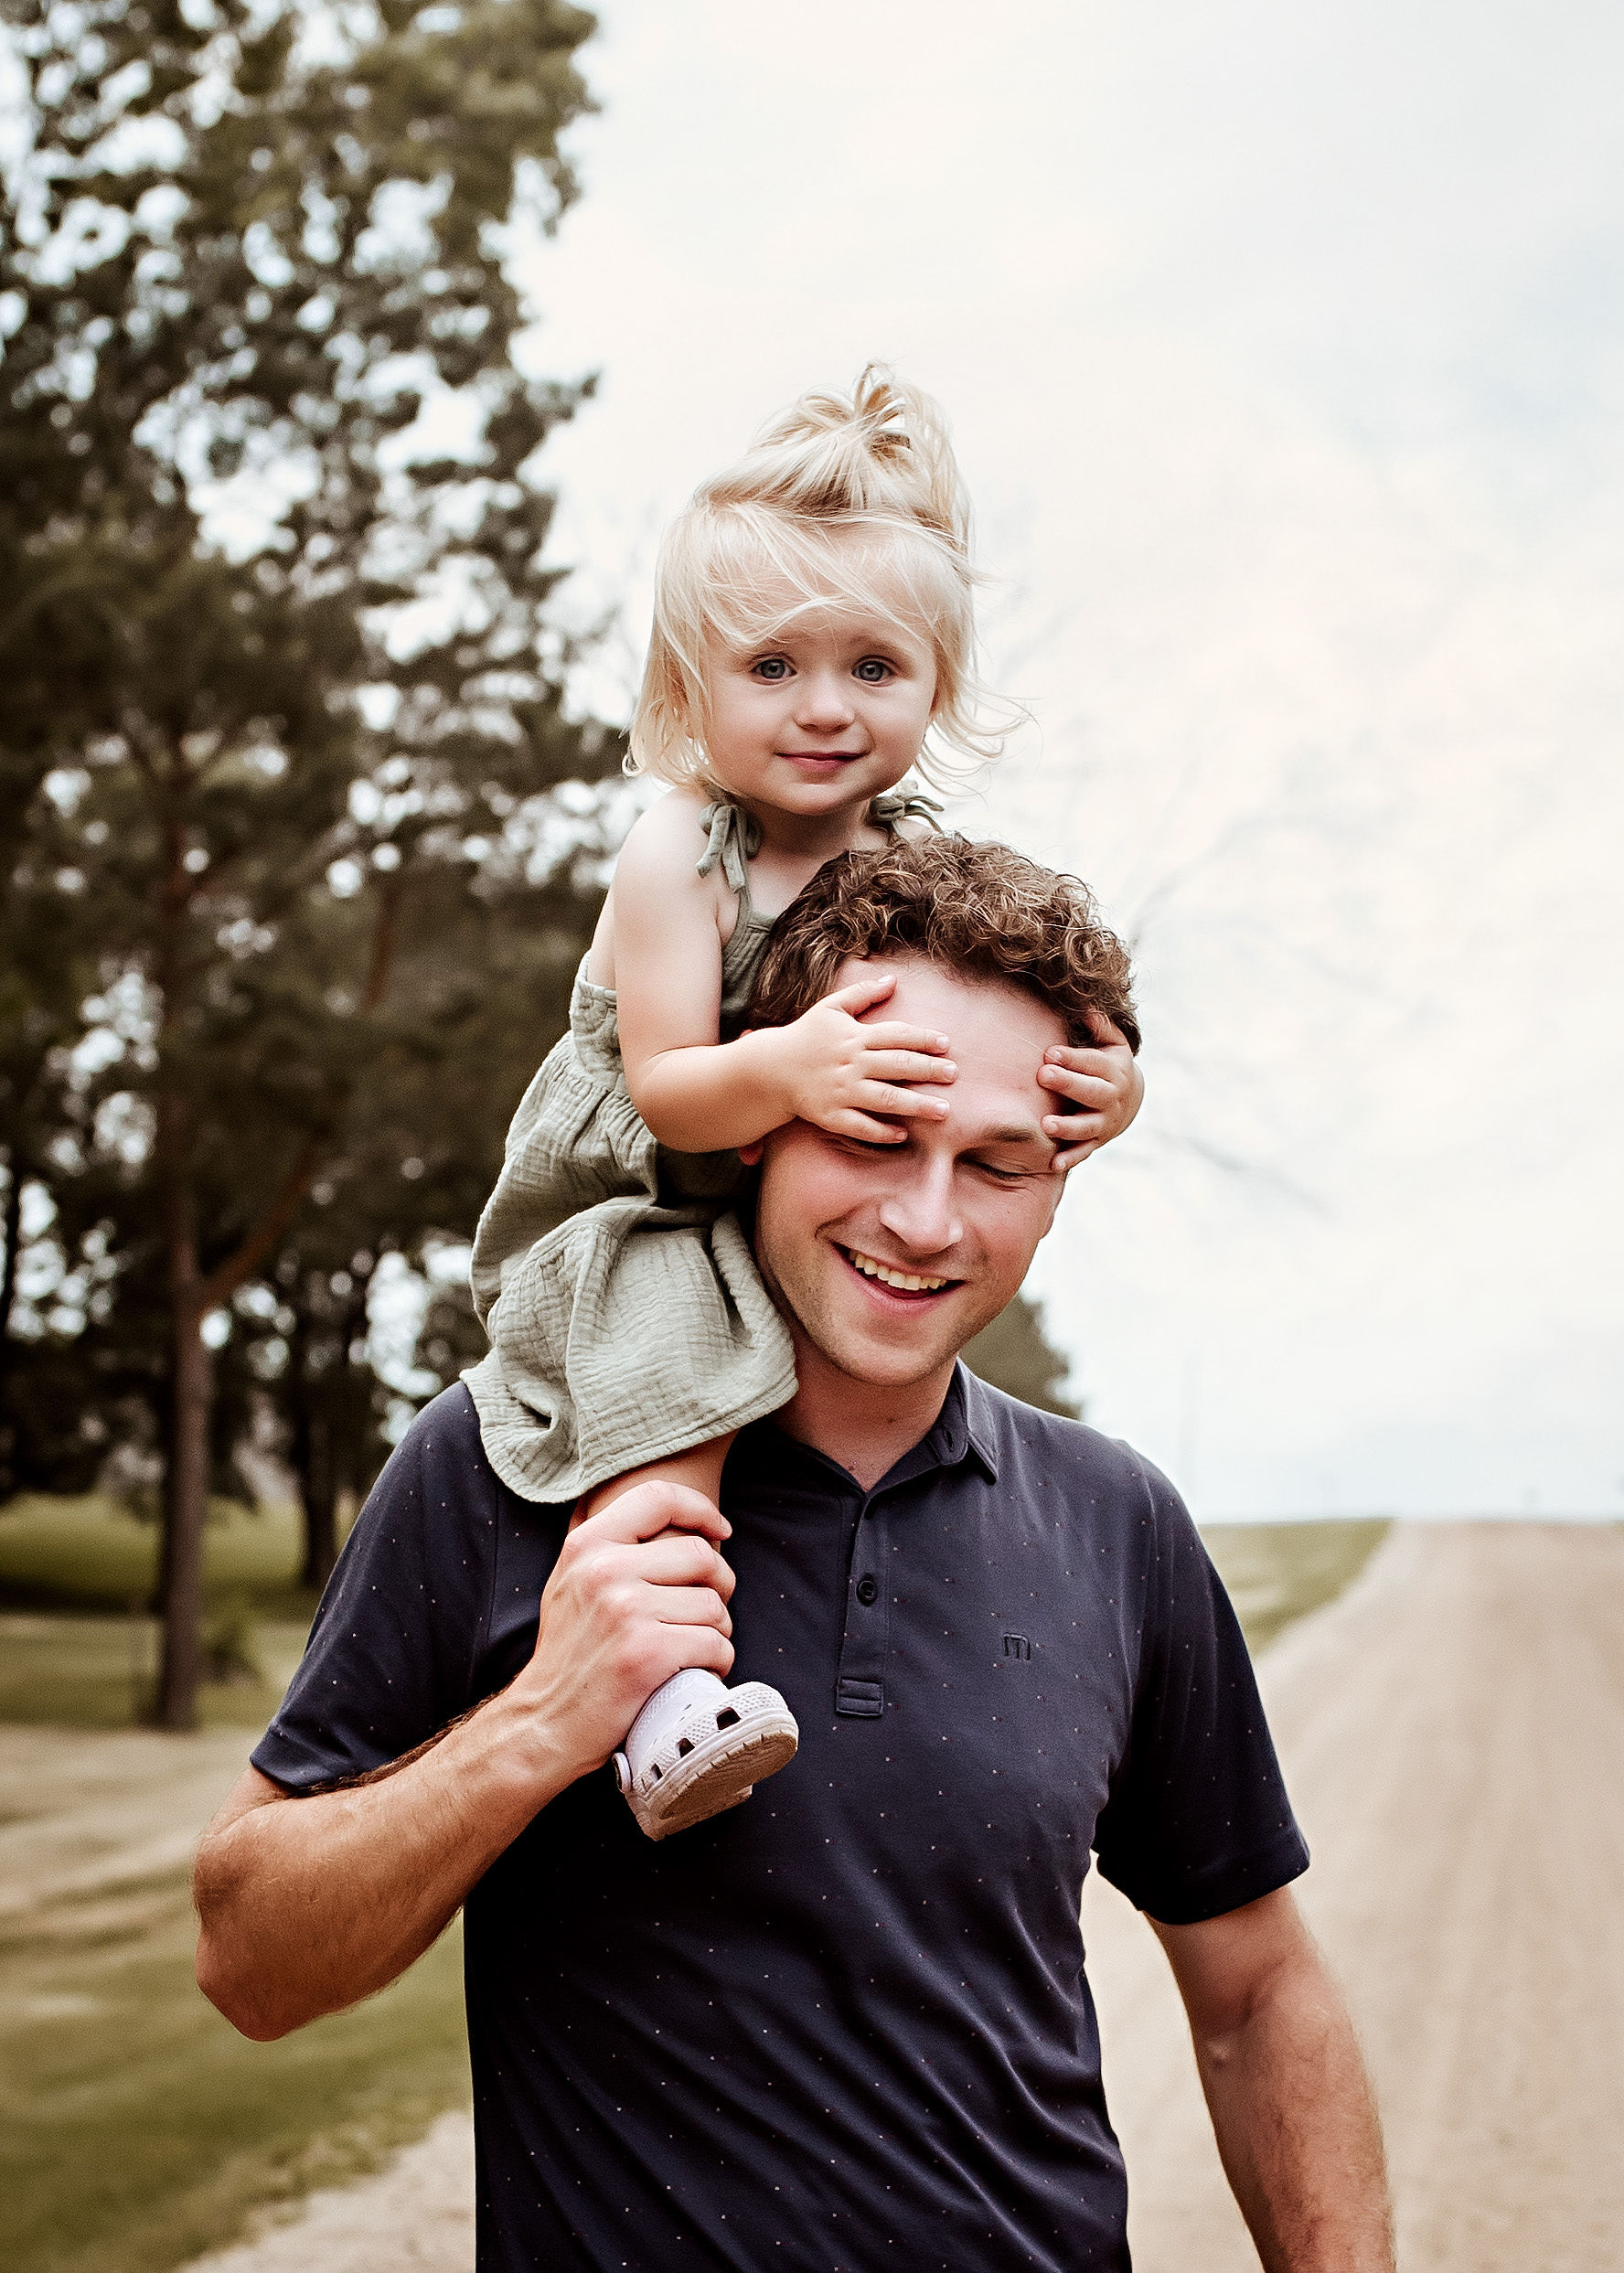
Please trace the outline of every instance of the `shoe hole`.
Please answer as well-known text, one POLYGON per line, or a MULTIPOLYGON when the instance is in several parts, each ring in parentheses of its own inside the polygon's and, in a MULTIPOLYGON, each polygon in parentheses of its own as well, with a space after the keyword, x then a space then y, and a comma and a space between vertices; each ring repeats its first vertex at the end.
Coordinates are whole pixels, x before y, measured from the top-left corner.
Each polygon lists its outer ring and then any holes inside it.
POLYGON ((663 1772, 657 1763, 650 1764, 650 1777, 657 1780, 661 1779, 663 1772))
POLYGON ((715 1715, 715 1727, 720 1730, 737 1724, 740 1717, 736 1710, 729 1706, 722 1709, 715 1715))
POLYGON ((686 1738, 680 1738, 678 1744, 677 1749, 678 1756, 685 1756, 691 1753, 694 1748, 692 1742, 686 1738))

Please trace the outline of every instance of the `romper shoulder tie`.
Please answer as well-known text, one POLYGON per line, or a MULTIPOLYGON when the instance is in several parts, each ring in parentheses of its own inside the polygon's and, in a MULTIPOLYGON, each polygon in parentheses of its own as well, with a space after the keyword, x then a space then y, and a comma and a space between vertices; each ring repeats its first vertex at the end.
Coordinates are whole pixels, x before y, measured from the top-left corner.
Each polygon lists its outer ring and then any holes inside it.
MULTIPOLYGON (((759 853, 763 840, 761 827, 753 815, 728 800, 717 799, 706 808, 701 824, 707 833, 707 847, 696 866, 696 873, 703 879, 720 866, 730 888, 746 903, 749 897, 748 862, 759 853)), ((938 815, 944 810, 940 803, 918 790, 900 788, 876 795, 867 810, 870 822, 893 835, 902 821, 920 817, 939 832, 938 815)))
POLYGON ((742 900, 749 900, 748 861, 760 851, 763 839, 759 823, 743 808, 727 800, 718 800, 708 806, 701 823, 708 834, 707 849, 697 864, 697 874, 703 879, 720 864, 726 882, 742 900))
POLYGON ((902 820, 917 818, 925 820, 933 830, 942 833, 936 817, 944 809, 941 803, 919 791, 903 786, 876 796, 869 806, 868 816, 871 823, 893 834, 902 820))

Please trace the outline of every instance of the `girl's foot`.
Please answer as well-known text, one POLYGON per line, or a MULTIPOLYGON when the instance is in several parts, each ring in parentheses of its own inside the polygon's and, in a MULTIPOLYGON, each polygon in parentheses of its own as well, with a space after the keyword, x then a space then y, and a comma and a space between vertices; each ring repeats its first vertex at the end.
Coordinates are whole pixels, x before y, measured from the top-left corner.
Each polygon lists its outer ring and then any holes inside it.
POLYGON ((797 1749, 799 1729, 781 1694, 764 1682, 748 1682, 730 1690, 713 1673, 691 1668, 672 1677, 653 1692, 636 1719, 613 1763, 619 1787, 646 1836, 657 1841, 700 1822, 747 1798, 754 1784, 786 1766, 797 1749))

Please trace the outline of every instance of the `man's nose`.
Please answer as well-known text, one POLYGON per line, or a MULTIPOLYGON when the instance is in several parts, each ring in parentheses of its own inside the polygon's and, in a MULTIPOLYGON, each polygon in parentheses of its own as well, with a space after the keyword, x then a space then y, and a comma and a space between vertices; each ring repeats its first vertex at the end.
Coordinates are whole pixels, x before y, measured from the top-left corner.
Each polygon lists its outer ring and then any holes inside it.
POLYGON ((879 1219, 884 1229, 914 1255, 922 1258, 939 1254, 956 1243, 962 1235, 962 1225, 956 1212, 953 1161, 946 1157, 934 1158, 923 1149, 909 1148, 888 1163, 895 1177, 879 1209, 879 1219))

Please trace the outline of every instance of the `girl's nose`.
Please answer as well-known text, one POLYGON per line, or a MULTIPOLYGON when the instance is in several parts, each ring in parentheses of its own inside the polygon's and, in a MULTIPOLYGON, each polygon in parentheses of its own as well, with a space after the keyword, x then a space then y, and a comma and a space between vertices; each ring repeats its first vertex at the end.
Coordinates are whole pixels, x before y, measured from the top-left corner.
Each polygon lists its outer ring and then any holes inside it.
POLYGON ((814 671, 804 674, 799 683, 798 722, 821 728, 839 727, 849 723, 855 715, 843 675, 833 672, 814 671))

